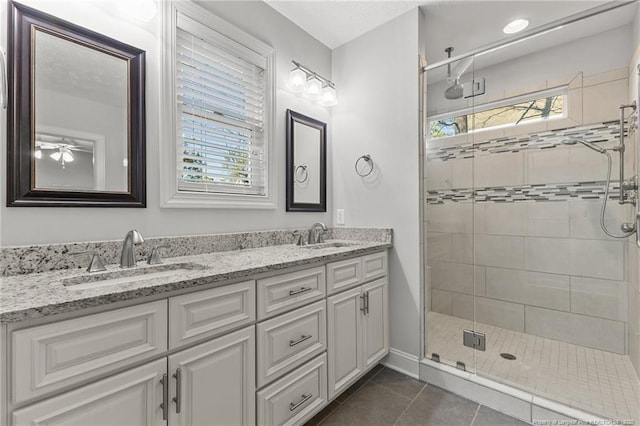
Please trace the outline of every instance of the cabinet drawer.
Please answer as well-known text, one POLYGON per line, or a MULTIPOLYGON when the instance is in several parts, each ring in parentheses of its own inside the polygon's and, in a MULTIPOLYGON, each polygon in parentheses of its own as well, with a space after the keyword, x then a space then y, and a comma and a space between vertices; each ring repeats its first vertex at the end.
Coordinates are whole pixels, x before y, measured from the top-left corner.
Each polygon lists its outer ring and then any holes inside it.
POLYGON ((335 262, 327 264, 327 293, 332 294, 355 286, 362 283, 361 257, 350 259, 342 261, 335 262))
POLYGON ((258 410, 257 425, 301 425, 322 409, 327 400, 326 367, 326 354, 323 354, 257 393, 257 406, 258 410))
POLYGON ((295 308, 323 298, 326 293, 326 280, 325 267, 321 266, 300 271, 284 274, 269 278, 258 280, 257 284, 258 302, 258 319, 262 320, 295 308))
POLYGON ((16 331, 11 334, 12 350, 10 364, 13 403, 16 404, 105 373, 110 371, 167 351, 167 301, 163 300, 144 304, 16 331))
POLYGON ((258 370, 258 388, 302 364, 325 350, 326 344, 326 315, 325 300, 313 304, 258 324, 257 333, 258 350, 257 354, 258 370))
POLYGON ((99 424, 154 426, 162 424, 162 411, 159 406, 162 402, 161 379, 166 370, 166 360, 161 359, 93 383, 75 390, 42 401, 13 412, 12 421, 13 426, 29 425, 33 426, 56 425, 90 425, 99 424))
POLYGON ((169 298, 169 315, 170 319, 169 338, 169 344, 171 349, 208 337, 212 337, 241 326, 250 324, 255 321, 255 281, 251 280, 239 283, 169 298))
POLYGON ((383 277, 387 275, 388 269, 388 258, 387 251, 376 253, 368 255, 362 257, 363 283, 374 279, 383 277))

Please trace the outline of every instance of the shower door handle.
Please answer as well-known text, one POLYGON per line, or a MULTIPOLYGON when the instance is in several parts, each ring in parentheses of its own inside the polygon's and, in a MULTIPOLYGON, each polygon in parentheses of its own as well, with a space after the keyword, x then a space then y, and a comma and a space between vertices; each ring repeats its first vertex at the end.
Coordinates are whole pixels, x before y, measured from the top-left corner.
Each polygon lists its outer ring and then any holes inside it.
MULTIPOLYGON (((637 211, 636 216, 636 227, 635 231, 636 235, 636 241, 637 247, 639 247, 640 249, 640 211, 637 211)), ((638 203, 639 208, 640 207, 640 203, 638 203)))

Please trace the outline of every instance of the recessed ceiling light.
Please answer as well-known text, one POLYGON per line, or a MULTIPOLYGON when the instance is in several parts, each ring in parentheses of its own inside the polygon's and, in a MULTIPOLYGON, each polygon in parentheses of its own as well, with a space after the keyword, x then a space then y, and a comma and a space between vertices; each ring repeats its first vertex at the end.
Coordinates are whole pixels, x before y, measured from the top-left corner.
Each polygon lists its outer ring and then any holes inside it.
POLYGON ((506 34, 513 34, 519 32, 523 30, 529 25, 529 21, 525 19, 518 19, 514 20, 508 24, 503 28, 503 32, 506 34))

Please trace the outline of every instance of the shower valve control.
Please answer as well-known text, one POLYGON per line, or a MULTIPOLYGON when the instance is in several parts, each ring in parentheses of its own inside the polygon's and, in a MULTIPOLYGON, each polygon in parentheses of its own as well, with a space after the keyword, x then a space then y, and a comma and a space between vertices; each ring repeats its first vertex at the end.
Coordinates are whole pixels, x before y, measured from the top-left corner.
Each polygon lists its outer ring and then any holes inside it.
POLYGON ((622 186, 623 190, 627 191, 636 190, 638 189, 638 176, 636 175, 624 181, 623 182, 622 186))

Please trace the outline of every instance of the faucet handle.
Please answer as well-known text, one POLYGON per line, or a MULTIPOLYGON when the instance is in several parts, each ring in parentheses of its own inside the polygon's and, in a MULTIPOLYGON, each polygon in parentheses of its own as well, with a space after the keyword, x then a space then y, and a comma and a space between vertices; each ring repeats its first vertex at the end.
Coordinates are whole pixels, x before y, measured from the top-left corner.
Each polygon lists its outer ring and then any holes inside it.
POLYGON ((160 245, 153 247, 151 252, 146 262, 150 265, 162 264, 163 262, 159 252, 159 249, 164 248, 170 248, 170 246, 166 244, 162 244, 164 245, 160 245))
POLYGON ((104 264, 100 258, 98 252, 94 251, 83 251, 81 252, 74 252, 69 254, 74 255, 91 255, 90 263, 86 270, 88 273, 94 272, 98 272, 107 270, 104 264))
POLYGON ((305 241, 304 237, 304 233, 300 231, 297 230, 292 232, 293 236, 296 237, 296 245, 301 246, 302 246, 309 244, 305 241))

